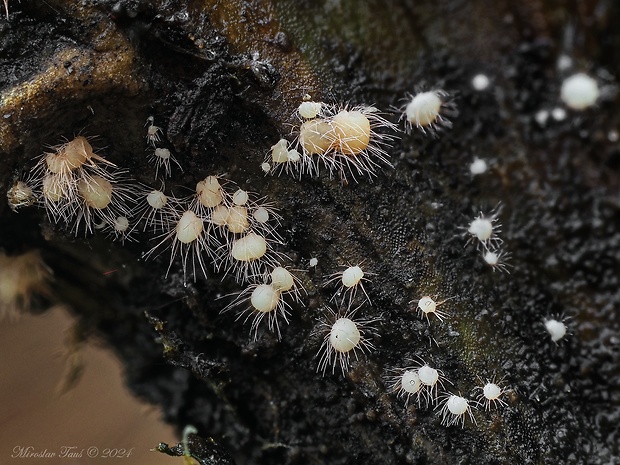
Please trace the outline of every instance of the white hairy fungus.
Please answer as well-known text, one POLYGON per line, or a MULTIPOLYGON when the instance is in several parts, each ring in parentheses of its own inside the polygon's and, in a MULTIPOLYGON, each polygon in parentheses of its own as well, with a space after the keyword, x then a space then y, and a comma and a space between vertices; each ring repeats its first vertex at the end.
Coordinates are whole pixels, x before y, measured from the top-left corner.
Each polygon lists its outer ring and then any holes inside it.
POLYGON ((299 130, 299 142, 304 154, 311 156, 319 154, 320 155, 324 154, 331 149, 336 137, 335 130, 331 122, 323 119, 314 119, 302 123, 299 130))
MULTIPOLYGON (((263 164, 263 169, 266 173, 271 172, 277 172, 280 174, 283 170, 288 174, 292 174, 297 170, 301 176, 303 171, 306 167, 302 164, 298 163, 302 160, 301 154, 295 149, 289 149, 289 142, 285 139, 280 139, 277 143, 273 145, 263 164)), ((307 162, 310 172, 312 169, 313 163, 311 157, 306 157, 303 159, 307 162)))
POLYGON ((484 74, 476 74, 472 79, 471 83, 474 90, 478 91, 482 91, 486 90, 489 86, 490 84, 490 80, 488 76, 484 74))
POLYGON ((213 209, 224 202, 226 194, 216 176, 209 176, 197 183, 196 188, 197 199, 200 205, 209 209, 213 209))
POLYGON ((145 254, 144 258, 149 259, 159 248, 163 251, 170 247, 171 251, 169 265, 166 274, 166 278, 178 254, 181 257, 184 281, 186 283, 189 260, 191 254, 191 267, 195 282, 196 278, 196 262, 206 278, 207 274, 203 254, 204 252, 213 258, 213 247, 216 243, 215 239, 206 233, 203 220, 194 210, 188 209, 182 210, 180 203, 176 203, 170 211, 169 227, 161 236, 161 241, 145 254))
POLYGON ((388 386, 389 392, 396 394, 398 398, 405 398, 405 406, 407 406, 412 396, 416 396, 416 399, 422 387, 422 383, 419 376, 417 368, 406 368, 404 369, 393 369, 389 370, 389 374, 386 379, 388 386))
POLYGON ((222 247, 223 253, 227 255, 220 260, 221 264, 227 266, 226 272, 232 272, 238 282, 246 282, 250 276, 257 276, 264 272, 264 268, 268 266, 276 266, 277 262, 281 255, 273 250, 270 246, 272 239, 268 239, 260 234, 250 231, 245 235, 233 241, 230 245, 226 244, 222 247))
POLYGON ((292 295, 297 302, 301 303, 301 294, 306 292, 303 286, 298 278, 286 268, 282 266, 275 266, 270 274, 271 282, 273 287, 281 292, 285 295, 292 295))
POLYGON ((323 102, 305 101, 299 105, 298 110, 299 115, 304 119, 312 119, 318 117, 321 113, 323 106, 323 102))
POLYGON ((343 313, 337 313, 329 308, 324 318, 317 327, 318 331, 323 334, 323 341, 319 350, 320 358, 317 370, 325 374, 327 367, 331 365, 333 375, 338 364, 344 377, 349 368, 351 354, 358 360, 358 352, 367 352, 374 350, 374 346, 369 340, 369 334, 374 331, 371 325, 376 320, 361 320, 355 318, 356 309, 352 311, 347 310, 343 313))
POLYGON ((269 211, 266 207, 262 206, 260 206, 253 212, 252 216, 255 221, 261 224, 267 224, 271 217, 269 211))
POLYGON ((359 265, 348 266, 341 272, 334 273, 328 277, 328 281, 325 282, 325 287, 337 282, 339 283, 336 292, 332 298, 334 301, 339 295, 343 296, 339 304, 343 305, 348 298, 348 307, 350 307, 357 293, 357 289, 361 289, 366 299, 370 304, 370 299, 363 285, 363 281, 369 281, 367 277, 365 277, 366 274, 359 265))
POLYGON ((453 298, 453 297, 437 302, 430 296, 424 296, 417 301, 417 310, 420 311, 422 318, 426 318, 428 323, 430 323, 429 315, 434 315, 441 321, 448 316, 448 313, 443 311, 437 308, 445 302, 453 298))
POLYGON ((261 283, 259 284, 252 284, 239 293, 232 302, 221 311, 225 312, 234 307, 242 307, 236 318, 238 320, 242 318, 244 323, 252 321, 250 332, 254 334, 254 341, 258 336, 258 329, 264 318, 267 318, 269 330, 276 333, 279 339, 281 338, 280 327, 281 318, 287 324, 289 323, 288 319, 290 306, 284 299, 285 292, 281 289, 279 289, 273 284, 261 283))
MULTIPOLYGON (((46 174, 42 181, 42 194, 47 207, 48 212, 53 211, 52 207, 46 204, 55 204, 59 202, 64 198, 69 198, 68 192, 76 190, 73 185, 65 185, 60 175, 56 174, 46 174)), ((76 193, 70 195, 77 195, 77 191, 76 193)), ((56 218, 56 215, 51 215, 55 218, 56 218)))
POLYGON ((446 426, 449 426, 461 423, 461 427, 464 427, 465 415, 468 414, 472 422, 476 423, 475 419, 472 412, 473 405, 465 398, 454 394, 448 394, 444 400, 440 412, 442 416, 442 420, 441 423, 446 426))
POLYGON ((263 257, 267 251, 267 244, 265 238, 255 233, 251 232, 245 236, 235 241, 232 246, 231 255, 235 260, 242 262, 252 262, 263 257))
POLYGON ((421 386, 418 395, 418 403, 421 405, 429 405, 435 403, 438 397, 438 386, 443 386, 444 381, 446 381, 441 371, 430 366, 423 361, 417 368, 417 373, 421 383, 421 386))
POLYGON ((156 148, 148 157, 148 161, 154 165, 156 169, 155 174, 156 179, 158 177, 159 171, 163 166, 164 169, 164 173, 166 177, 170 177, 172 173, 171 165, 174 163, 182 170, 181 166, 169 149, 165 148, 156 148))
POLYGON ((487 162, 484 160, 477 157, 475 157, 473 161, 470 165, 470 172, 473 176, 482 174, 486 172, 488 168, 487 162))
POLYGON ((132 241, 131 233, 133 232, 133 228, 130 227, 130 220, 125 216, 119 216, 114 219, 113 224, 105 224, 103 229, 109 232, 108 236, 112 236, 114 240, 119 240, 123 245, 126 240, 132 241))
POLYGON ((335 172, 339 174, 341 179, 345 180, 348 172, 355 179, 355 174, 375 176, 377 168, 383 164, 391 166, 385 148, 393 137, 378 130, 382 129, 395 130, 396 126, 382 117, 375 107, 361 105, 350 108, 345 108, 338 111, 333 110, 335 114, 330 120, 335 132, 335 138, 331 153, 320 159, 330 171, 330 175, 335 172))
POLYGON ((408 133, 415 127, 423 132, 436 136, 441 129, 447 129, 452 127, 452 123, 449 118, 454 117, 458 115, 455 104, 451 99, 449 93, 442 90, 432 90, 418 93, 414 96, 410 97, 408 102, 402 112, 401 119, 405 118, 405 128, 408 133))
POLYGON ((504 241, 498 236, 501 231, 501 224, 499 221, 498 216, 500 212, 500 206, 498 205, 488 216, 479 211, 479 215, 473 219, 467 227, 466 232, 469 236, 466 245, 473 241, 477 240, 478 244, 483 246, 487 251, 493 248, 498 248, 504 241))
POLYGON ((111 174, 108 178, 97 175, 85 177, 77 181, 77 193, 78 203, 69 207, 75 210, 70 214, 75 216, 75 222, 73 229, 77 235, 82 223, 86 232, 91 232, 96 224, 100 224, 113 226, 115 219, 120 216, 130 216, 132 210, 130 205, 135 203, 135 194, 139 191, 139 187, 120 181, 122 173, 111 174))
POLYGON ((154 116, 149 116, 145 125, 146 126, 148 125, 146 137, 147 144, 153 147, 155 147, 157 143, 161 141, 161 134, 163 133, 162 129, 154 124, 154 116))
POLYGON ((154 232, 163 232, 168 230, 172 221, 177 221, 174 217, 174 206, 178 203, 177 199, 167 196, 162 189, 153 189, 148 186, 141 186, 138 192, 138 205, 135 211, 136 222, 136 226, 143 221, 143 232, 149 228, 154 232))
POLYGON ((562 84, 561 89, 561 99, 568 107, 574 110, 581 111, 595 105, 600 95, 600 91, 596 80, 584 73, 577 73, 565 79, 562 84))
POLYGON ((564 338, 567 333, 567 327, 564 322, 556 319, 547 319, 543 321, 546 330, 550 336, 553 342, 556 343, 563 338, 564 338))
POLYGON ((196 240, 201 236, 204 229, 203 221, 192 211, 188 210, 183 213, 177 223, 175 228, 176 234, 176 239, 183 244, 188 244, 196 240))
POLYGON ((501 272, 505 272, 510 274, 509 267, 511 266, 508 262, 511 254, 507 252, 497 249, 493 250, 489 250, 483 251, 483 258, 486 263, 491 266, 493 271, 497 270, 501 272))
POLYGON ((234 205, 239 206, 243 206, 247 204, 249 200, 249 196, 248 192, 241 189, 239 189, 233 194, 232 199, 232 201, 234 205))
POLYGON ((44 160, 47 170, 51 173, 69 175, 69 172, 79 169, 85 164, 92 168, 97 167, 97 163, 99 162, 113 166, 113 164, 109 162, 104 158, 94 153, 92 146, 84 136, 77 136, 72 140, 54 147, 55 151, 51 153, 46 153, 44 160))
POLYGON ((114 224, 114 228, 117 232, 121 233, 125 233, 128 230, 129 226, 129 222, 128 218, 124 216, 120 216, 115 219, 114 224))
POLYGON ((351 288, 360 284, 361 286, 361 281, 364 277, 364 273, 359 266, 350 266, 343 271, 341 280, 344 287, 351 288))
POLYGON ((226 224, 229 231, 235 234, 239 234, 247 231, 249 227, 248 214, 247 208, 239 205, 235 205, 228 210, 228 215, 226 219, 226 224))
POLYGON ((78 136, 73 139, 55 147, 53 152, 43 154, 32 171, 31 176, 36 194, 40 195, 49 217, 56 223, 61 221, 68 225, 74 220, 73 230, 77 233, 81 224, 85 225, 86 232, 91 232, 96 223, 112 227, 116 217, 129 215, 128 203, 134 203, 135 188, 124 181, 124 172, 111 169, 116 166, 95 153, 87 138, 78 136))
POLYGON ((253 318, 251 327, 254 333, 256 340, 257 331, 258 327, 266 314, 268 318, 268 327, 270 331, 275 331, 279 339, 281 338, 280 325, 279 319, 281 318, 286 324, 290 323, 288 319, 290 306, 284 301, 281 291, 277 289, 272 285, 268 284, 262 284, 255 286, 251 296, 251 304, 253 308, 253 318))
POLYGON ((94 176, 89 179, 81 179, 78 183, 78 191, 86 204, 90 207, 100 210, 106 208, 112 200, 112 184, 106 179, 100 176, 94 176))
POLYGON ((36 195, 31 187, 25 182, 18 179, 7 192, 7 198, 8 204, 14 213, 20 208, 32 205, 36 202, 36 195))
POLYGON ((274 288, 280 291, 288 291, 292 290, 295 285, 294 277, 286 268, 279 266, 272 269, 271 276, 272 284, 274 288))
POLYGON ((222 205, 217 205, 213 210, 211 214, 211 223, 216 225, 222 227, 226 226, 228 224, 229 210, 226 206, 222 205))
POLYGON ((336 141, 336 151, 345 155, 354 156, 367 149, 369 145, 371 136, 371 127, 370 122, 367 116, 359 110, 342 110, 332 118, 332 123, 335 131, 336 141))
POLYGON ((288 141, 285 139, 281 139, 271 147, 271 161, 276 164, 285 163, 288 161, 288 141))
POLYGON ((500 397, 506 392, 496 381, 488 380, 483 386, 476 387, 476 389, 481 391, 480 395, 479 395, 477 400, 479 404, 484 404, 485 408, 487 411, 491 409, 491 407, 497 407, 498 405, 505 406, 508 404, 500 397))

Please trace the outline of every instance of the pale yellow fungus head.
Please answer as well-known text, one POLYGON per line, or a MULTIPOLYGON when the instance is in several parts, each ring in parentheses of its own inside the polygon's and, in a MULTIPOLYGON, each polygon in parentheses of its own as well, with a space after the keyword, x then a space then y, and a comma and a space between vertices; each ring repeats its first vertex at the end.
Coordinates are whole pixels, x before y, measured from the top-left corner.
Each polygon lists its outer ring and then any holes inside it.
POLYGON ((188 244, 194 241, 200 237, 204 227, 203 222, 192 210, 188 210, 183 213, 176 226, 176 239, 182 243, 188 244))
POLYGON ((271 147, 272 158, 272 162, 277 163, 284 163, 288 161, 288 141, 285 139, 280 139, 276 144, 271 147))
POLYGON ((291 273, 283 267, 275 267, 271 273, 272 284, 274 288, 280 291, 288 291, 294 288, 294 279, 291 273))
POLYGON ((317 154, 324 154, 330 150, 335 141, 335 135, 334 126, 328 121, 321 119, 315 119, 304 122, 301 126, 299 138, 301 146, 306 153, 310 155, 317 154))
POLYGON ((298 111, 300 116, 305 119, 312 119, 317 117, 321 112, 323 104, 322 102, 304 101, 299 106, 298 111))
POLYGON ((253 308, 259 312, 267 313, 272 311, 277 308, 280 298, 280 291, 268 284, 262 284, 257 286, 252 293, 250 301, 253 308))
POLYGON ((251 232, 245 236, 235 241, 232 246, 231 255, 235 260, 243 262, 250 262, 261 258, 267 253, 267 244, 265 238, 255 233, 251 232))
POLYGON ((106 179, 97 175, 87 179, 81 179, 78 183, 78 191, 80 195, 84 200, 87 206, 100 210, 105 208, 110 204, 112 197, 113 185, 106 179))
POLYGON ((351 111, 343 110, 333 117, 332 122, 335 131, 336 139, 336 151, 346 155, 355 155, 367 149, 370 142, 371 132, 371 127, 369 119, 360 111, 351 111))
POLYGON ((214 208, 222 203, 223 199, 222 190, 219 182, 216 176, 209 176, 203 180, 198 182, 196 186, 196 193, 198 197, 198 201, 204 206, 208 208, 214 208))
POLYGON ((228 214, 226 222, 228 228, 231 232, 236 234, 244 232, 249 228, 248 215, 247 208, 243 206, 235 205, 229 209, 228 214))

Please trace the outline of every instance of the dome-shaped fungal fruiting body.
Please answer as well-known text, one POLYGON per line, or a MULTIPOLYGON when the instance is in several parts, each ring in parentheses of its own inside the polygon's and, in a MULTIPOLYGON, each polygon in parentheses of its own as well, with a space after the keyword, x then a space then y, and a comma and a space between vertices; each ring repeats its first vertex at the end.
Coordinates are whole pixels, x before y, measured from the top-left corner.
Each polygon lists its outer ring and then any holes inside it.
POLYGON ((446 426, 449 426, 461 423, 461 427, 464 427, 465 415, 469 415, 470 420, 476 424, 476 421, 472 412, 473 406, 467 398, 453 394, 446 394, 438 406, 440 409, 440 413, 442 417, 441 423, 446 426))
POLYGON ((161 127, 154 125, 154 116, 149 116, 145 125, 147 127, 146 140, 148 145, 154 148, 157 143, 161 141, 161 136, 163 132, 161 127))
POLYGON ((214 233, 221 238, 224 243, 232 242, 244 235, 253 232, 281 243, 282 239, 277 230, 281 220, 281 216, 277 214, 275 207, 263 198, 257 198, 256 194, 240 189, 234 190, 225 188, 231 183, 215 176, 208 176, 196 185, 196 195, 191 205, 205 219, 210 234, 214 233))
POLYGON ((120 241, 123 245, 125 241, 136 241, 132 234, 134 231, 135 225, 132 225, 130 219, 125 216, 118 216, 113 223, 109 224, 105 224, 102 229, 107 232, 109 236, 113 238, 113 240, 120 241))
POLYGON ((491 211, 489 215, 485 215, 483 212, 479 212, 479 215, 472 220, 466 228, 461 228, 466 230, 465 234, 469 235, 466 245, 473 241, 477 241, 477 245, 482 245, 485 250, 489 251, 489 250, 498 248, 504 241, 498 236, 501 231, 501 224, 498 217, 501 209, 499 204, 495 209, 491 211))
POLYGON ((217 176, 210 175, 197 183, 195 189, 195 198, 192 204, 192 208, 200 213, 204 217, 208 216, 214 209, 222 206, 229 208, 232 204, 231 194, 224 188, 229 182, 217 176))
POLYGON ((419 359, 418 364, 407 369, 410 370, 414 370, 417 374, 421 383, 417 395, 417 401, 418 405, 423 406, 434 404, 438 398, 438 387, 444 387, 444 383, 448 382, 442 371, 431 366, 422 359, 419 359))
POLYGON ((103 223, 103 226, 114 226, 116 219, 121 216, 126 217, 131 216, 132 211, 131 207, 135 202, 135 194, 137 190, 134 186, 128 182, 124 181, 124 173, 119 171, 107 177, 96 175, 80 179, 77 184, 78 200, 74 230, 76 235, 83 224, 86 232, 91 232, 96 225, 103 223))
POLYGON ((334 109, 334 115, 329 122, 334 130, 333 153, 326 157, 318 157, 330 171, 330 175, 335 172, 341 179, 345 179, 349 173, 354 180, 356 175, 362 175, 376 176, 376 170, 383 165, 391 166, 385 148, 391 140, 392 136, 381 131, 386 130, 396 131, 396 126, 382 117, 378 110, 371 106, 355 106, 351 108, 334 109))
POLYGON ((274 207, 262 199, 257 199, 256 194, 238 188, 231 182, 221 177, 211 175, 204 178, 196 184, 195 194, 189 198, 179 199, 166 195, 163 191, 142 187, 141 192, 140 219, 155 229, 163 231, 160 242, 144 256, 148 258, 164 248, 172 247, 171 264, 178 251, 181 253, 184 275, 187 273, 187 260, 191 254, 194 267, 197 262, 206 276, 205 264, 202 254, 212 259, 216 270, 232 271, 239 282, 245 282, 250 276, 259 275, 266 265, 275 266, 280 255, 272 249, 272 244, 282 241, 276 229, 281 219, 274 207))
POLYGON ((554 343, 556 343, 565 337, 567 333, 567 327, 564 322, 554 318, 550 318, 543 321, 544 326, 549 335, 554 343))
POLYGON ((184 280, 186 282, 188 266, 191 256, 191 270, 196 281, 196 264, 198 264, 204 276, 207 276, 206 268, 203 253, 212 259, 219 244, 216 238, 207 234, 205 228, 203 218, 195 211, 179 202, 169 206, 174 207, 170 211, 166 219, 169 227, 159 237, 160 241, 143 256, 146 260, 158 251, 157 256, 169 248, 171 251, 169 264, 166 274, 166 278, 177 255, 181 257, 184 280))
POLYGON ((305 166, 302 162, 302 155, 294 148, 289 148, 289 142, 285 139, 280 139, 277 143, 272 146, 270 151, 267 155, 262 166, 264 171, 279 174, 283 171, 290 175, 298 174, 300 177, 306 169, 312 165, 312 160, 304 156, 305 166))
POLYGON ((159 175, 159 170, 163 167, 163 172, 166 178, 172 176, 172 163, 176 164, 182 172, 183 171, 181 166, 169 149, 165 148, 155 148, 155 150, 149 154, 147 158, 150 163, 155 166, 155 178, 157 179, 159 175))
POLYGON ((405 398, 405 407, 409 404, 410 399, 413 395, 417 399, 422 387, 422 383, 419 376, 417 368, 411 367, 401 369, 390 369, 386 378, 389 392, 396 394, 398 398, 405 398))
POLYGON ((314 155, 323 155, 327 153, 331 150, 336 139, 336 131, 330 119, 318 118, 302 122, 299 129, 298 144, 301 152, 312 160, 314 155))
POLYGON ((354 180, 356 175, 376 176, 376 171, 382 164, 390 166, 385 149, 392 137, 384 132, 385 129, 396 131, 396 126, 381 116, 377 109, 371 106, 338 107, 321 102, 306 102, 300 104, 299 111, 300 123, 296 139, 291 150, 287 139, 282 139, 272 146, 263 164, 268 164, 271 172, 279 172, 296 173, 300 178, 303 173, 312 176, 318 175, 321 165, 325 167, 333 178, 336 173, 343 181, 350 175, 354 180))
POLYGON ((418 368, 417 373, 420 379, 421 385, 424 390, 422 392, 426 398, 426 403, 433 403, 437 396, 437 385, 439 382, 439 371, 433 368, 426 364, 425 364, 418 368))
POLYGON ((489 88, 490 84, 490 80, 488 76, 484 74, 476 74, 472 79, 471 84, 474 90, 481 92, 486 90, 489 88))
POLYGON ((238 294, 233 301, 221 311, 225 312, 236 307, 241 307, 236 320, 244 318, 244 323, 251 319, 251 333, 254 333, 254 339, 257 338, 258 329, 263 319, 268 317, 268 329, 277 333, 278 338, 281 339, 280 326, 281 319, 288 324, 290 306, 286 299, 289 295, 300 302, 300 293, 303 289, 296 278, 284 267, 278 266, 273 268, 268 276, 262 275, 258 277, 262 282, 251 284, 238 294))
POLYGON ((264 317, 268 317, 268 329, 277 333, 278 338, 281 338, 279 320, 283 320, 288 325, 289 304, 284 299, 281 291, 273 286, 273 284, 259 284, 248 287, 249 296, 248 300, 250 305, 243 311, 239 313, 238 319, 245 315, 244 323, 251 318, 252 320, 251 330, 254 334, 256 340, 258 328, 264 317))
POLYGON ((285 295, 291 295, 296 301, 301 303, 301 294, 306 292, 303 286, 297 277, 286 268, 282 266, 277 266, 272 269, 270 276, 271 282, 274 288, 278 290, 285 295))
POLYGON ((505 272, 510 274, 509 268, 511 265, 507 262, 510 258, 511 254, 499 249, 493 250, 484 250, 482 254, 483 260, 491 267, 493 271, 497 270, 501 272, 505 272))
POLYGON ((488 166, 487 162, 483 159, 476 157, 475 157, 469 167, 471 175, 474 176, 482 174, 486 172, 488 168, 488 166))
POLYGON ((481 386, 476 387, 476 389, 481 391, 481 392, 477 399, 477 403, 485 405, 485 410, 489 411, 493 405, 493 407, 502 406, 506 406, 507 404, 501 397, 506 391, 500 386, 501 382, 496 382, 492 380, 487 380, 485 384, 481 386))
POLYGON ((354 318, 359 307, 354 310, 347 309, 346 311, 336 313, 331 308, 327 308, 324 318, 315 329, 324 336, 319 352, 320 357, 317 370, 325 374, 328 366, 332 366, 332 374, 335 374, 336 366, 340 365, 343 376, 349 370, 351 354, 358 360, 358 352, 369 352, 375 349, 370 339, 370 335, 375 331, 372 325, 376 320, 365 320, 354 318))
POLYGON ((323 102, 305 101, 299 105, 298 110, 299 116, 304 120, 317 118, 322 114, 324 106, 323 102))
POLYGON ((219 254, 220 264, 224 268, 225 272, 233 274, 238 282, 245 282, 252 276, 258 275, 263 273, 265 269, 272 268, 278 265, 285 257, 281 254, 273 249, 273 245, 276 241, 253 231, 245 235, 233 240, 229 243, 223 245, 219 254))
MULTIPOLYGON (((438 307, 447 301, 452 299, 455 297, 451 297, 438 302, 429 296, 424 296, 417 301, 417 308, 420 313, 422 318, 426 318, 430 324, 429 315, 434 315, 441 321, 448 316, 448 313, 441 310, 438 307)), ((410 303, 416 302, 414 301, 410 303)))
POLYGON ((563 80, 561 88, 561 99, 568 107, 574 110, 581 111, 595 105, 600 95, 600 91, 596 80, 584 73, 577 73, 563 80))
POLYGON ((402 110, 402 114, 401 119, 405 119, 405 129, 408 134, 415 127, 425 133, 436 137, 442 129, 448 129, 452 127, 452 123, 450 119, 457 116, 458 112, 450 94, 443 90, 432 90, 430 91, 420 92, 413 96, 409 96, 408 102, 402 110))
POLYGON ((31 172, 33 189, 41 200, 51 220, 55 223, 61 222, 71 226, 77 234, 83 224, 85 232, 92 232, 95 226, 100 227, 112 226, 117 216, 130 216, 130 205, 134 200, 135 188, 126 177, 124 171, 115 169, 115 165, 95 153, 89 141, 84 136, 78 136, 72 140, 55 147, 53 152, 44 153, 31 172))
POLYGON ((359 264, 353 266, 348 266, 342 271, 330 275, 324 285, 327 286, 337 283, 337 290, 332 299, 333 300, 340 296, 341 296, 340 305, 343 305, 347 299, 348 301, 346 306, 350 308, 353 301, 357 293, 358 289, 360 289, 364 295, 366 300, 370 303, 370 299, 363 285, 363 281, 370 281, 366 276, 372 275, 372 273, 364 272, 359 264))
POLYGON ((33 205, 38 200, 32 188, 26 181, 16 180, 12 187, 7 192, 7 202, 11 209, 15 212, 20 208, 33 205))
POLYGON ((165 194, 163 184, 160 189, 154 189, 148 186, 140 185, 136 198, 137 206, 135 211, 136 225, 143 224, 142 231, 149 230, 156 233, 167 231, 170 227, 170 223, 174 220, 175 214, 175 210, 182 201, 165 194))

